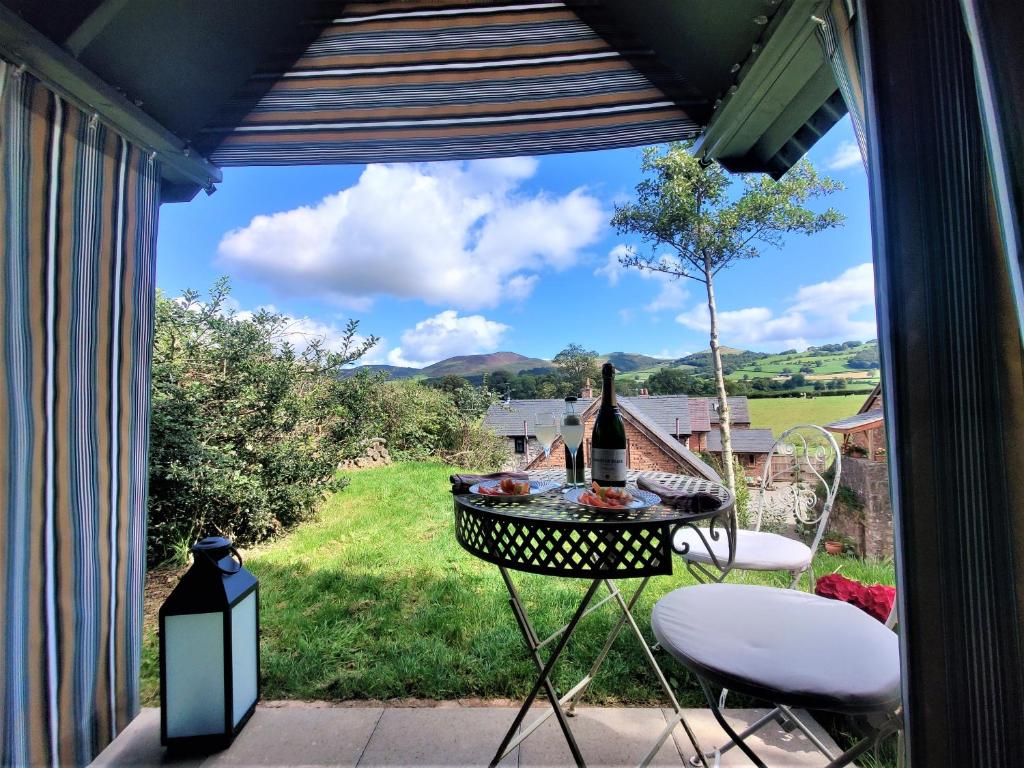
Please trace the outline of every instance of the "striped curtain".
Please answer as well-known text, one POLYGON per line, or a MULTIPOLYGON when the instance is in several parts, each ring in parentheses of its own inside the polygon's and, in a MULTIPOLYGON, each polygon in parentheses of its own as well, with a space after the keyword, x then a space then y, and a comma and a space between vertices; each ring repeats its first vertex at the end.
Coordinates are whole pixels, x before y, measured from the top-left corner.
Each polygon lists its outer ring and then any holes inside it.
POLYGON ((85 764, 137 714, 144 568, 150 356, 154 297, 154 264, 159 174, 155 161, 100 122, 63 100, 27 73, 0 61, 0 252, 3 274, 0 283, 0 482, 0 764, 85 764))
POLYGON ((678 77, 658 65, 652 52, 621 37, 614 25, 602 21, 599 4, 581 3, 586 23, 562 1, 387 0, 380 2, 333 3, 341 9, 337 17, 308 23, 323 30, 298 58, 284 54, 264 65, 197 141, 197 147, 219 166, 433 161, 589 150, 641 145, 694 137, 701 129, 683 110, 695 96, 678 77))
POLYGON ((857 45, 854 22, 854 0, 831 0, 821 17, 814 17, 818 24, 817 33, 826 56, 831 64, 837 83, 852 120, 856 139, 866 170, 868 157, 865 124, 865 110, 863 84, 860 73, 860 57, 857 45))

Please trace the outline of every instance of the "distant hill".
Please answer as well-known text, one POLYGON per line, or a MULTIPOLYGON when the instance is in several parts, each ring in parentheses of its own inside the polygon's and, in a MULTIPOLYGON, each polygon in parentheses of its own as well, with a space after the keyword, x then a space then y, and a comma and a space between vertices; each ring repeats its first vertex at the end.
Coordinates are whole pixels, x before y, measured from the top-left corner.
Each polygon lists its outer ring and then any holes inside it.
POLYGON ((507 351, 488 354, 459 356, 448 358, 421 369, 419 373, 430 378, 451 375, 469 376, 503 370, 518 374, 521 370, 536 369, 549 370, 554 367, 550 361, 526 356, 507 351))
POLYGON ((623 373, 662 366, 670 365, 671 361, 637 353, 616 352, 599 355, 600 363, 611 362, 619 372, 623 373))
MULTIPOLYGON (((877 343, 873 341, 862 343, 831 344, 800 351, 790 350, 775 354, 722 346, 723 361, 727 378, 784 377, 803 369, 810 381, 820 378, 844 377, 872 384, 877 380, 877 343)), ((392 379, 415 378, 441 378, 447 375, 459 375, 479 384, 484 374, 502 370, 514 374, 542 375, 554 369, 553 362, 506 351, 489 354, 454 356, 420 369, 387 365, 367 365, 347 370, 343 375, 350 376, 360 369, 388 373, 392 379)), ((614 352, 599 355, 600 362, 610 361, 623 376, 623 380, 642 381, 661 368, 677 368, 691 375, 708 376, 712 370, 710 351, 701 351, 672 361, 638 353, 614 352)))

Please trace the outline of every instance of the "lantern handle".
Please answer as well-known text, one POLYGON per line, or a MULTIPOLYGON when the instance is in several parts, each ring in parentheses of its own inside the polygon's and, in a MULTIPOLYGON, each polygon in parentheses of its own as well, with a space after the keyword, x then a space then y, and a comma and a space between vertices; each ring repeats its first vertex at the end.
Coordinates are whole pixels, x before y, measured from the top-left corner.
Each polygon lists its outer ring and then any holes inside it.
POLYGON ((229 551, 233 558, 237 560, 237 566, 232 570, 226 570, 220 567, 219 562, 217 564, 218 569, 223 573, 228 574, 234 574, 239 572, 243 566, 243 560, 241 555, 234 545, 231 545, 229 551))
POLYGON ((234 545, 229 545, 229 553, 237 563, 235 569, 225 569, 220 566, 220 561, 216 559, 206 551, 202 551, 203 556, 216 567, 219 572, 226 575, 232 575, 237 573, 243 568, 243 560, 241 555, 234 545))

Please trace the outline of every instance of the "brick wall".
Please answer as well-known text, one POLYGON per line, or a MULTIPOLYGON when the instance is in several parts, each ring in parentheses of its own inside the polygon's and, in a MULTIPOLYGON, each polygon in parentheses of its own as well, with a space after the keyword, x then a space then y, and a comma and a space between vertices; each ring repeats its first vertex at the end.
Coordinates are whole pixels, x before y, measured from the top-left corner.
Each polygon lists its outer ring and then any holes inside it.
MULTIPOLYGON (((627 456, 629 468, 644 471, 682 472, 689 474, 697 474, 694 468, 684 464, 663 450, 630 422, 628 418, 623 418, 627 440, 627 456)), ((564 468, 564 446, 559 442, 553 450, 551 456, 536 463, 531 467, 537 469, 564 468)), ((586 465, 590 467, 590 437, 596 412, 585 419, 584 453, 586 465)), ((531 448, 531 456, 537 455, 531 448)))
POLYGON ((842 492, 835 502, 829 524, 829 531, 851 539, 862 557, 880 559, 893 557, 893 533, 892 510, 890 501, 887 463, 844 456, 842 460, 841 484, 855 493, 859 504, 852 504, 842 499, 842 492))
MULTIPOLYGON (((767 457, 767 453, 734 453, 734 457, 739 463, 743 470, 744 476, 753 484, 760 483, 767 457)), ((715 454, 720 459, 720 454, 715 454)))

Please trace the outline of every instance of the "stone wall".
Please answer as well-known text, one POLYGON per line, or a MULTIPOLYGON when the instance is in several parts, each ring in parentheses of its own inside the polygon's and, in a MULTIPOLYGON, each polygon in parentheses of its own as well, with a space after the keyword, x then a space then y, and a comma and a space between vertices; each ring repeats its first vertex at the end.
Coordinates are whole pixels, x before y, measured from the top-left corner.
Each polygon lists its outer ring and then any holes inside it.
POLYGON ((852 540, 859 554, 864 557, 878 559, 893 558, 893 531, 892 510, 890 501, 887 463, 867 459, 844 456, 842 460, 841 485, 854 493, 858 503, 843 498, 846 494, 841 490, 834 505, 829 524, 829 531, 852 540))

